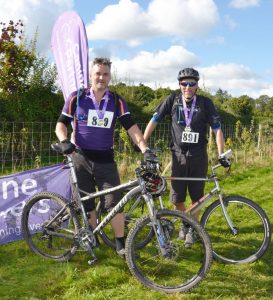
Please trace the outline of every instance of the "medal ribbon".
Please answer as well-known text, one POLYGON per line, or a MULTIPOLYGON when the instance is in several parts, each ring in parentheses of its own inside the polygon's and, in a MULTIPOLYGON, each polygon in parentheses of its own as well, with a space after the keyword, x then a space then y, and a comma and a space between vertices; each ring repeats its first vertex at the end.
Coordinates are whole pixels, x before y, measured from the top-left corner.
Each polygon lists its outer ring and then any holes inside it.
POLYGON ((109 90, 107 90, 103 98, 101 99, 104 99, 104 102, 102 110, 99 109, 100 103, 97 102, 95 98, 95 96, 91 88, 90 90, 90 95, 97 114, 99 118, 99 119, 103 119, 106 109, 107 105, 109 100, 110 94, 109 90))
POLYGON ((189 127, 190 129, 190 123, 191 125, 192 118, 196 103, 196 94, 193 99, 193 102, 191 106, 190 112, 189 112, 187 107, 186 102, 183 96, 182 97, 183 108, 185 119, 186 127, 189 127))

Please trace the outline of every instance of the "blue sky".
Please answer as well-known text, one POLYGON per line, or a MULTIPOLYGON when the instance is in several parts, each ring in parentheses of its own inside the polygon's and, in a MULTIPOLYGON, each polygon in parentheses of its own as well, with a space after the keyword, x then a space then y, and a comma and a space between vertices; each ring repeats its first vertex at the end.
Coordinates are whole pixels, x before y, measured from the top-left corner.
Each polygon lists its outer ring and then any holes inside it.
POLYGON ((163 87, 177 88, 177 73, 182 68, 191 66, 199 70, 201 76, 200 85, 213 93, 220 88, 233 96, 239 96, 245 94, 257 98, 261 95, 273 96, 273 43, 270 31, 273 26, 273 0, 150 0, 120 0, 116 1, 106 0, 16 0, 12 1, 0 0, 0 21, 23 19, 26 26, 26 33, 31 37, 37 28, 39 33, 37 46, 40 53, 50 58, 50 38, 53 25, 59 15, 63 12, 69 10, 75 10, 82 17, 87 29, 90 51, 90 61, 96 56, 106 56, 111 58, 116 79, 128 83, 137 84, 142 83, 152 88, 163 87))

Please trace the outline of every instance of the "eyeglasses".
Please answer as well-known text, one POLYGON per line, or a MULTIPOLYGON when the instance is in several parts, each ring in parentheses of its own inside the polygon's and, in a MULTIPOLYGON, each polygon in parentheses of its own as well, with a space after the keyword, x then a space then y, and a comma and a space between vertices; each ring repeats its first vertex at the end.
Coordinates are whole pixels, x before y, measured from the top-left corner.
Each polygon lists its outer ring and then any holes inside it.
POLYGON ((184 87, 191 86, 189 87, 193 87, 197 85, 197 82, 180 82, 179 84, 184 87))

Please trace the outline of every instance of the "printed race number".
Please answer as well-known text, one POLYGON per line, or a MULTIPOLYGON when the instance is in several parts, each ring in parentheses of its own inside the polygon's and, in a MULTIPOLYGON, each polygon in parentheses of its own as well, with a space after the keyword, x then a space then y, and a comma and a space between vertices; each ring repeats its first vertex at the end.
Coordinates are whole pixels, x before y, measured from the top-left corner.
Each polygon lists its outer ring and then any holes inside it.
POLYGON ((199 133, 195 132, 188 131, 184 131, 183 133, 182 131, 182 140, 180 140, 184 143, 198 143, 199 137, 199 133))
POLYGON ((96 110, 89 110, 88 115, 87 126, 92 127, 106 128, 110 128, 112 124, 113 118, 114 113, 112 112, 105 111, 103 118, 100 119, 97 114, 96 110))

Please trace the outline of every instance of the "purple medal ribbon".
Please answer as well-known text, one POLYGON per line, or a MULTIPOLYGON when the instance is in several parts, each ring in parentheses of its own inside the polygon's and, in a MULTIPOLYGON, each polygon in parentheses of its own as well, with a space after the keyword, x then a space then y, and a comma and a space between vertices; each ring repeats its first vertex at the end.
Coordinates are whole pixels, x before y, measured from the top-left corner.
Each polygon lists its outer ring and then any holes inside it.
POLYGON ((105 98, 102 98, 105 100, 104 103, 102 110, 99 109, 100 103, 97 102, 95 98, 95 96, 92 90, 93 89, 90 89, 90 93, 91 97, 89 98, 91 98, 97 114, 100 120, 102 120, 104 116, 109 99, 109 95, 110 95, 109 91, 107 90, 105 94, 105 98))
POLYGON ((185 119, 186 127, 189 128, 190 128, 190 123, 191 125, 192 118, 196 103, 196 94, 193 99, 193 102, 191 106, 190 112, 188 112, 188 108, 187 107, 186 102, 183 96, 182 95, 183 108, 185 119))

